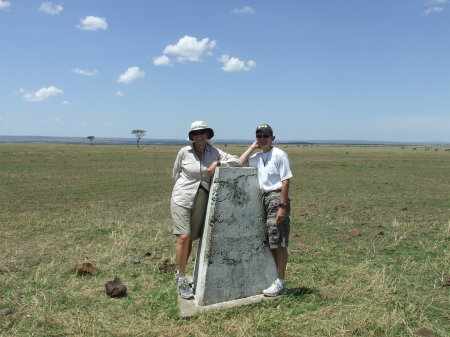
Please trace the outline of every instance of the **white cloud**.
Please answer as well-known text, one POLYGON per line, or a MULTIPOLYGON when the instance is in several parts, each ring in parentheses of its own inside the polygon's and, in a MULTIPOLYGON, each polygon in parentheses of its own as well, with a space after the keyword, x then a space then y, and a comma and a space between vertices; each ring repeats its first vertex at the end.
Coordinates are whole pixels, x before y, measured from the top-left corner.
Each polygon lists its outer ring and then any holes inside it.
POLYGON ((26 101, 31 102, 38 102, 43 101, 53 96, 55 96, 59 94, 64 94, 63 90, 57 88, 53 86, 51 86, 47 88, 42 88, 40 89, 36 92, 27 92, 23 89, 18 90, 23 93, 24 93, 23 97, 26 101))
POLYGON ((63 101, 62 104, 65 105, 67 105, 71 103, 68 101, 63 101))
POLYGON ((106 30, 108 26, 108 25, 105 18, 103 18, 92 16, 87 16, 87 17, 83 19, 79 19, 81 24, 76 26, 78 28, 84 30, 89 30, 94 31, 102 29, 102 30, 106 30))
POLYGON ((160 55, 162 56, 156 57, 153 60, 153 64, 156 66, 162 66, 171 65, 171 63, 170 58, 165 55, 160 55))
POLYGON ((444 9, 440 7, 431 7, 429 8, 422 13, 422 15, 426 16, 434 13, 439 13, 443 11, 444 9))
POLYGON ((4 9, 8 9, 11 5, 12 4, 8 1, 6 1, 0 0, 0 10, 4 9))
POLYGON ((125 94, 120 90, 119 89, 116 93, 116 96, 123 97, 125 94))
POLYGON ((50 2, 43 2, 40 7, 39 10, 40 11, 51 15, 55 15, 61 13, 63 10, 63 6, 61 5, 54 5, 50 2))
POLYGON ((139 69, 141 68, 134 66, 136 67, 129 67, 125 73, 121 74, 117 80, 118 83, 121 83, 130 84, 136 81, 140 78, 145 77, 145 72, 141 70, 139 69))
POLYGON ((252 60, 245 62, 235 57, 231 57, 228 55, 222 55, 219 60, 221 62, 224 64, 222 68, 223 71, 228 72, 233 72, 248 71, 255 67, 256 67, 256 63, 252 60))
POLYGON ((235 8, 233 11, 233 13, 238 14, 254 14, 255 12, 255 11, 252 7, 248 6, 245 6, 241 8, 235 8))
POLYGON ((71 70, 74 73, 85 76, 93 76, 97 74, 98 73, 97 70, 92 71, 84 70, 79 68, 75 68, 71 70))
POLYGON ((194 37, 189 36, 185 36, 179 40, 176 45, 169 45, 164 49, 163 54, 176 55, 178 62, 191 61, 201 61, 201 57, 206 54, 208 56, 211 52, 209 51, 216 47, 216 40, 209 41, 209 38, 205 38, 201 40, 201 41, 194 37))

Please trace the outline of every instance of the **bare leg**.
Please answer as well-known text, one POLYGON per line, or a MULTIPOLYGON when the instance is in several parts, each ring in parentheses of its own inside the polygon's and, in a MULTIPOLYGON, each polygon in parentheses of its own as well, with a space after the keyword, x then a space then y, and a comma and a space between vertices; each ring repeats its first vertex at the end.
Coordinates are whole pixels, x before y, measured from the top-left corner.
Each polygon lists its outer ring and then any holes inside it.
POLYGON ((271 250, 273 251, 277 267, 278 274, 278 278, 283 279, 285 278, 285 274, 287 265, 288 257, 288 252, 286 247, 281 247, 271 250))
POLYGON ((179 276, 185 276, 185 272, 187 261, 189 256, 190 248, 192 248, 192 241, 190 241, 190 239, 189 235, 181 234, 182 235, 178 235, 177 239, 176 248, 176 260, 179 273, 179 276))

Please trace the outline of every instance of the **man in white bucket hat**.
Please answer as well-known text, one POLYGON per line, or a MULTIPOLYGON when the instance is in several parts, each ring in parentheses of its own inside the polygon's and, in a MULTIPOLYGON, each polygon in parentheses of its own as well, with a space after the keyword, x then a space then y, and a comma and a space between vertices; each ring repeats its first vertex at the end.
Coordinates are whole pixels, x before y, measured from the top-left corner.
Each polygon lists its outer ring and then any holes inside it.
POLYGON ((211 179, 217 166, 242 166, 239 158, 214 147, 207 141, 214 136, 214 131, 203 121, 196 121, 191 124, 187 139, 193 142, 179 151, 174 164, 172 177, 175 183, 172 194, 171 205, 171 211, 174 224, 173 233, 177 236, 176 251, 176 261, 178 269, 176 275, 178 290, 182 298, 191 299, 195 296, 185 277, 186 265, 192 249, 192 242, 201 236, 205 219, 210 183, 211 179))

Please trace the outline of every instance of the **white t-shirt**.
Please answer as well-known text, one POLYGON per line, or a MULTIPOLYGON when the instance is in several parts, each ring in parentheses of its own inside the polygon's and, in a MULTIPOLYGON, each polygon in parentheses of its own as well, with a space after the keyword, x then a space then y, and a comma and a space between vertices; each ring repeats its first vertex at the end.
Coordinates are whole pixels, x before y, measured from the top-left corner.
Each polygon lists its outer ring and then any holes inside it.
POLYGON ((262 193, 281 189, 283 180, 289 179, 293 177, 290 166, 288 155, 280 149, 276 147, 273 147, 268 153, 260 152, 253 155, 249 158, 249 166, 258 168, 258 176, 260 187, 262 193))

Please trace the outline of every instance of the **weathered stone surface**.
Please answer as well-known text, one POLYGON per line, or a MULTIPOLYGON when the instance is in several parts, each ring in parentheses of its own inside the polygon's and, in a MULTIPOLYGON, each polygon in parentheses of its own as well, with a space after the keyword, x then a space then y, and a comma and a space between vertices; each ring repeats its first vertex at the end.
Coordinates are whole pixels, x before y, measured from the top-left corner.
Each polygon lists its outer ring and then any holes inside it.
POLYGON ((256 168, 218 168, 214 177, 211 186, 204 232, 196 261, 195 278, 195 303, 200 306, 204 306, 258 295, 276 279, 277 275, 275 261, 266 241, 265 228, 263 221, 257 172, 256 168))

